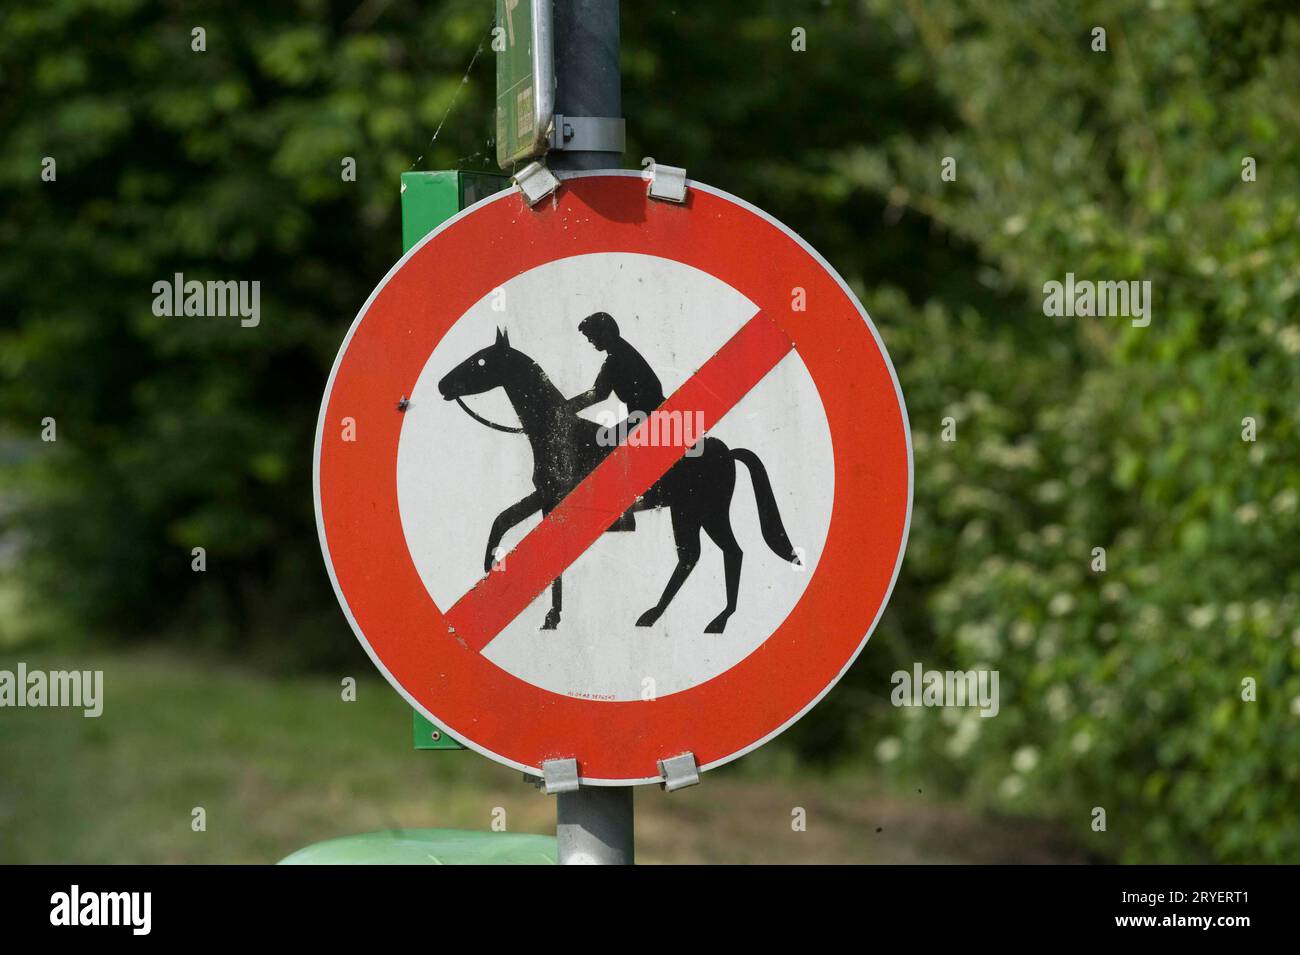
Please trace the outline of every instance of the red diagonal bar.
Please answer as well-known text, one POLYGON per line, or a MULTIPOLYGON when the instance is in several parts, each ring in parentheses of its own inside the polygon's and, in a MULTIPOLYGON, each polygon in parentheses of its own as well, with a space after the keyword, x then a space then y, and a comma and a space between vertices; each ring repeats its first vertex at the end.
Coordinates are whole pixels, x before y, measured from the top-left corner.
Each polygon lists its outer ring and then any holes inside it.
MULTIPOLYGON (((560 574, 594 543, 606 529, 685 454, 686 447, 632 446, 632 437, 651 427, 646 421, 594 469, 565 499, 506 556, 506 569, 492 572, 461 598, 445 615, 450 632, 466 646, 480 652, 560 574)), ((784 357, 794 344, 775 322, 761 313, 752 318, 660 407, 661 412, 703 413, 705 431, 710 429, 784 357)))

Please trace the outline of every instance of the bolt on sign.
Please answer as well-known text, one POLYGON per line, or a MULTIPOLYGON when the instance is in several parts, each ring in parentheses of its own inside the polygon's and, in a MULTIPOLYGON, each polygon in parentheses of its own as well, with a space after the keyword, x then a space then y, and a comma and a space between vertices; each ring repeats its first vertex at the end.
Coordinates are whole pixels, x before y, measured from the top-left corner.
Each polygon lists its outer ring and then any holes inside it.
POLYGON ((546 153, 554 107, 555 83, 551 0, 497 0, 497 16, 493 36, 493 47, 497 63, 496 144, 498 164, 502 169, 510 169, 515 163, 546 153))
POLYGON ((377 666, 413 706, 470 748, 533 775, 550 759, 575 759, 588 786, 662 782, 660 761, 691 752, 702 771, 726 763, 779 734, 823 697, 857 657, 883 611, 901 563, 910 515, 913 463, 905 405, 885 348, 865 311, 829 264, 787 227, 740 199, 691 181, 682 204, 652 199, 641 172, 570 173, 555 194, 530 209, 517 187, 483 199, 432 232, 397 263, 361 309, 337 357, 321 407, 315 459, 316 512, 323 553, 344 613, 377 666))

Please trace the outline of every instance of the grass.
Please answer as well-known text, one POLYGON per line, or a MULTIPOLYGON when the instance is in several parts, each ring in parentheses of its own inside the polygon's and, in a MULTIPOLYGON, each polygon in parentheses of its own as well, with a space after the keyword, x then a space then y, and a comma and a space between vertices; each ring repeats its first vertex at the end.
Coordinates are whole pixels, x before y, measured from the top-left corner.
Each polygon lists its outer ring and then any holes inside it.
MULTIPOLYGON (((20 658, 32 669, 103 669, 105 713, 95 720, 70 710, 0 708, 0 863, 266 863, 311 843, 337 836, 389 828, 490 829, 494 808, 503 807, 511 832, 554 833, 554 801, 522 782, 520 775, 470 752, 416 752, 410 745, 410 710, 383 681, 358 673, 357 701, 343 702, 339 680, 321 677, 274 679, 224 664, 182 658, 172 652, 150 650, 87 656, 3 653, 0 668, 14 670, 20 658), (206 810, 206 832, 190 828, 195 806, 206 810)), ((636 794, 638 860, 644 862, 1018 862, 1085 861, 1058 830, 1045 824, 986 818, 920 792, 904 796, 887 793, 867 778, 826 778, 763 770, 781 763, 758 755, 706 775, 702 785, 670 795, 646 786, 636 794), (792 831, 793 808, 806 809, 807 831, 792 831)))

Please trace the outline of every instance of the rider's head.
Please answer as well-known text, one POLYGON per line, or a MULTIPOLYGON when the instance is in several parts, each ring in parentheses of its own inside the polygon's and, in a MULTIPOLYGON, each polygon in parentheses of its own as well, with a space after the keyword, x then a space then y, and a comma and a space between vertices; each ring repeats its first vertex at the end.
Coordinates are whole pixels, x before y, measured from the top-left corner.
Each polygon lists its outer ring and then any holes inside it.
POLYGON ((579 331, 599 350, 606 350, 614 344, 619 338, 619 328, 613 317, 604 312, 597 312, 588 316, 581 321, 578 326, 579 331))

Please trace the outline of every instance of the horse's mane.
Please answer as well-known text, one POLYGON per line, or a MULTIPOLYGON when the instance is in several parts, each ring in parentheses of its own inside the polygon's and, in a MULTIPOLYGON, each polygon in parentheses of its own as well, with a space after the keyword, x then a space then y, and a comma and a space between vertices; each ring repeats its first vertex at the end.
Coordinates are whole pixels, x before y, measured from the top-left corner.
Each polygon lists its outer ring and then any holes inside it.
MULTIPOLYGON (((526 418, 536 414, 545 420, 548 411, 559 409, 567 403, 567 398, 551 380, 542 367, 527 354, 511 347, 511 360, 515 367, 511 369, 516 381, 528 381, 516 397, 522 402, 529 402, 528 407, 524 409, 516 407, 516 412, 527 432, 528 426, 526 418)), ((567 414, 574 422, 575 433, 585 435, 585 442, 594 445, 599 424, 583 417, 574 411, 567 414)))
POLYGON ((531 397, 549 399, 552 405, 565 401, 565 397, 558 387, 553 383, 543 368, 527 354, 512 347, 509 350, 512 363, 518 367, 511 370, 521 378, 527 374, 530 384, 537 386, 529 389, 532 393, 531 397), (545 394, 537 393, 544 390, 545 394))

